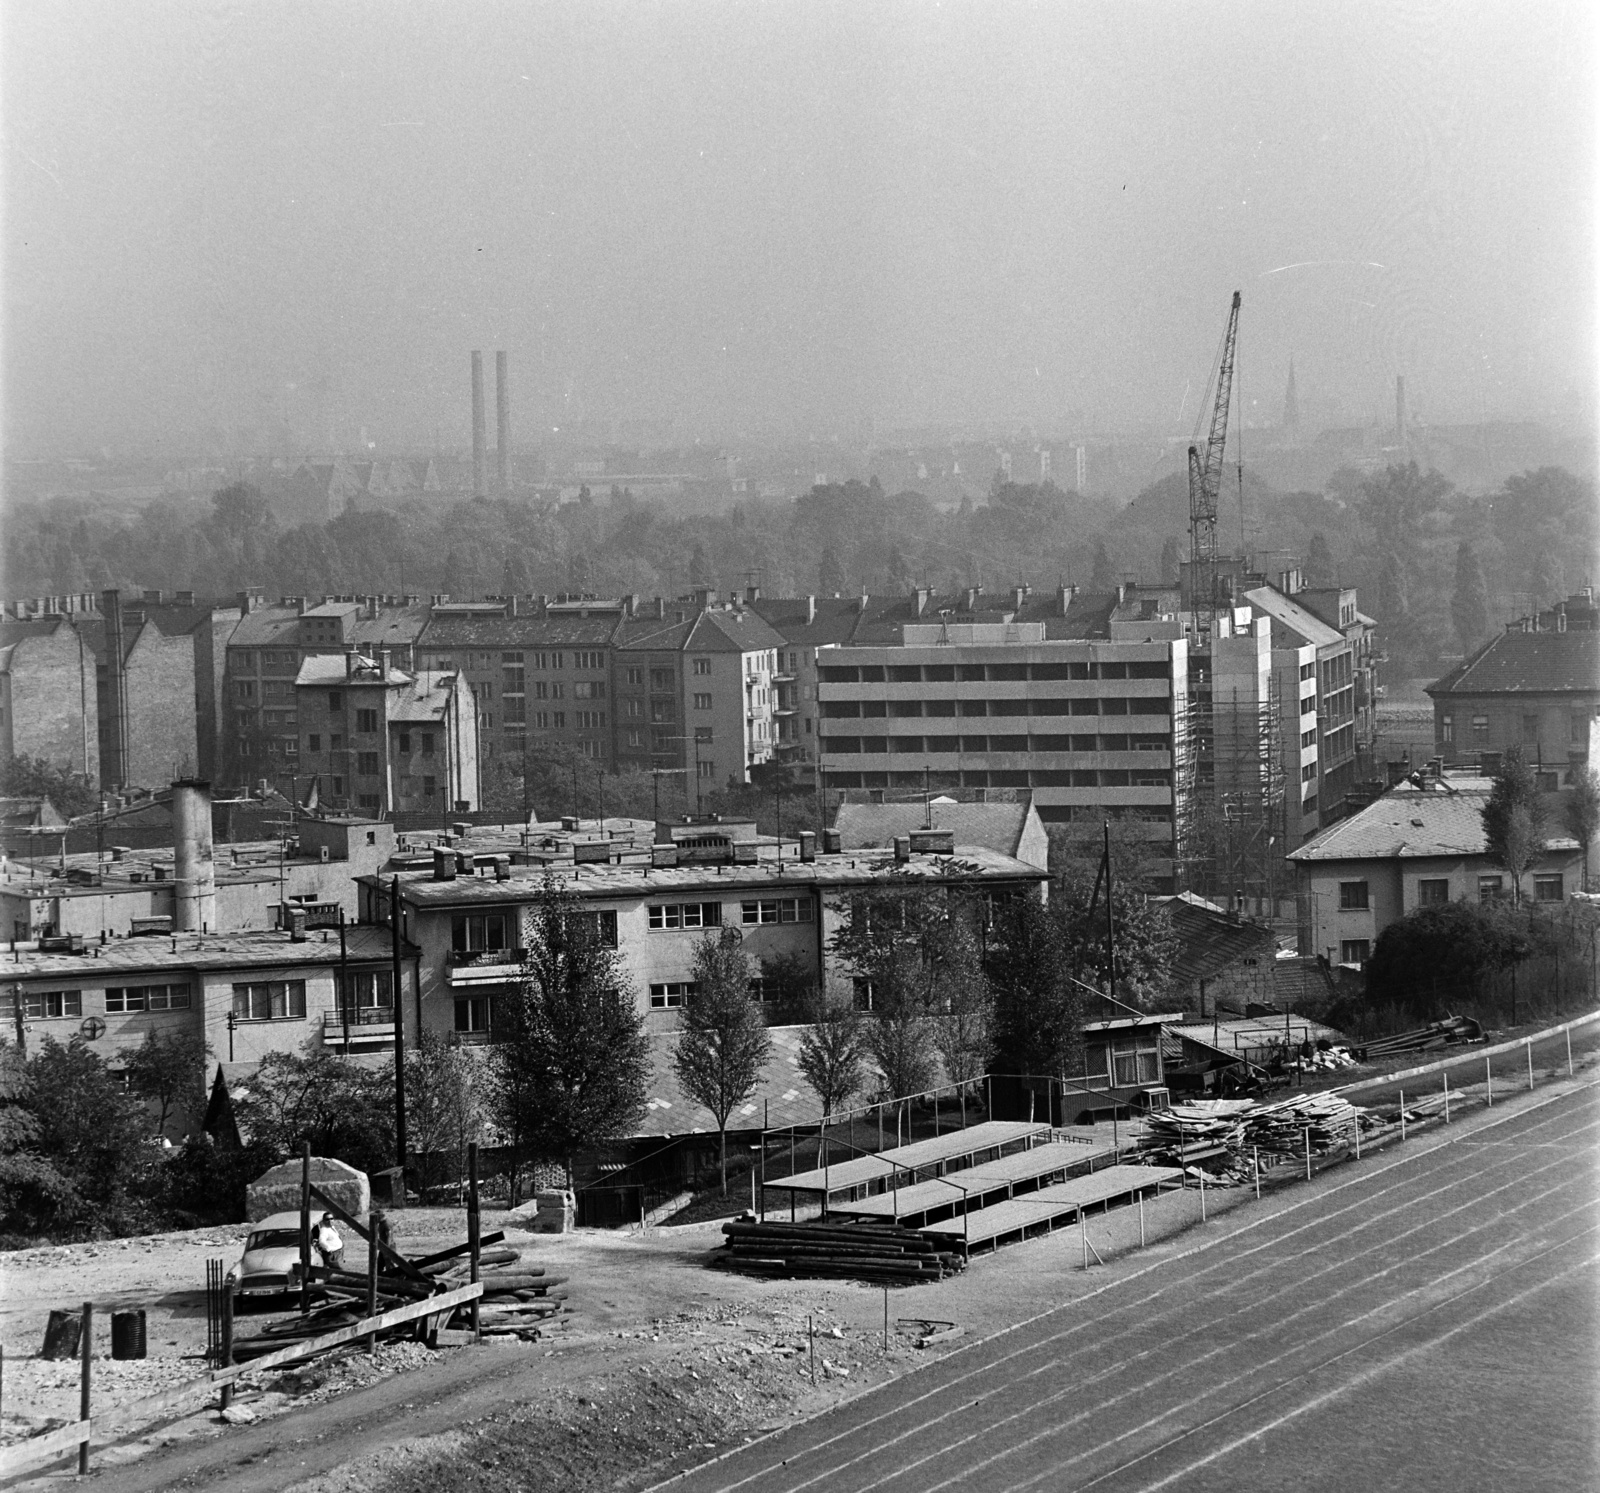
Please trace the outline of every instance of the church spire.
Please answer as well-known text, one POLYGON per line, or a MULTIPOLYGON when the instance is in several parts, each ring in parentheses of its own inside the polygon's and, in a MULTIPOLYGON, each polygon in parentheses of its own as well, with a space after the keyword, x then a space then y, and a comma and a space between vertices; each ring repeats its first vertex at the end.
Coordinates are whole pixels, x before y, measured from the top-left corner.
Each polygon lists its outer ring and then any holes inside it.
POLYGON ((1299 411, 1294 362, 1291 354, 1283 409, 1282 426, 1287 434, 1293 435, 1298 433, 1299 423, 1299 411))

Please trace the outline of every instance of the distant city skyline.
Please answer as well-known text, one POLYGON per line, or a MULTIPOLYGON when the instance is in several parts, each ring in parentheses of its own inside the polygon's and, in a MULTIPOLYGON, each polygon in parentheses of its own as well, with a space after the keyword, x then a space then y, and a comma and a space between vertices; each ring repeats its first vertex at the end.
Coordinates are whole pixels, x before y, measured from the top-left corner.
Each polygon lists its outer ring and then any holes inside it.
POLYGON ((195 442, 207 430, 283 428, 303 447, 347 450, 353 432, 390 451, 468 443, 467 353, 505 348, 512 359, 512 428, 522 440, 574 420, 664 422, 690 439, 937 427, 1028 425, 1041 432, 1186 432, 1195 420, 1232 289, 1244 293, 1238 395, 1247 425, 1275 424, 1292 356, 1305 423, 1383 420, 1400 373, 1419 421, 1539 420, 1567 430, 1592 424, 1594 398, 1594 21, 1580 4, 1289 8, 1255 4, 960 8, 497 6, 406 12, 265 2, 245 9, 35 4, 5 16, 4 443, 9 456, 195 442))

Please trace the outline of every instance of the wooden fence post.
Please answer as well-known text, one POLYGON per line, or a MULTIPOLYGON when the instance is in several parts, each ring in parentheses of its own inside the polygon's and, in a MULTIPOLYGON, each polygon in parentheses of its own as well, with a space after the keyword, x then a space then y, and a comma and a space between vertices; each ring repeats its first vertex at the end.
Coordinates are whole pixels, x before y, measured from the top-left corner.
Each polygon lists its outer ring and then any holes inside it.
POLYGON ((310 1209, 310 1169, 311 1145, 308 1139, 302 1143, 301 1157, 302 1163, 301 1176, 300 1231, 299 1245, 301 1276, 300 1309, 303 1315, 310 1313, 310 1264, 311 1242, 310 1209))
MULTIPOLYGON (((82 1308, 80 1339, 80 1420, 86 1422, 90 1419, 91 1409, 92 1346, 93 1334, 93 1304, 85 1301, 82 1308)), ((78 1472, 80 1476, 87 1475, 90 1469, 90 1443, 87 1438, 78 1444, 78 1472)))
MULTIPOLYGON (((220 1355, 223 1368, 232 1364, 234 1325, 232 1292, 225 1283, 221 1305, 221 1340, 220 1355)), ((221 1387, 220 1408, 226 1411, 232 1403, 234 1385, 230 1380, 221 1387)))
MULTIPOLYGON (((480 1279, 481 1238, 478 1171, 478 1144, 474 1142, 468 1144, 468 1210, 467 1221, 469 1252, 469 1283, 477 1283, 480 1279)), ((471 1324, 475 1341, 482 1343, 479 1299, 474 1299, 471 1305, 471 1324)))

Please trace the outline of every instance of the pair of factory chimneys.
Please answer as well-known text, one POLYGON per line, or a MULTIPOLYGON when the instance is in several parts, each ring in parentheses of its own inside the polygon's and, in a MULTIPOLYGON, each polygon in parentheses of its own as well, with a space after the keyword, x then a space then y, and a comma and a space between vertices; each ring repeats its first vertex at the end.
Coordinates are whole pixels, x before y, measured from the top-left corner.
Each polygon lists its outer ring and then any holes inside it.
MULTIPOLYGON (((473 489, 476 497, 487 493, 487 470, 486 425, 483 354, 476 350, 471 353, 473 472, 473 489)), ((507 354, 503 351, 496 351, 497 404, 496 490, 504 493, 509 487, 509 461, 510 423, 507 354)))

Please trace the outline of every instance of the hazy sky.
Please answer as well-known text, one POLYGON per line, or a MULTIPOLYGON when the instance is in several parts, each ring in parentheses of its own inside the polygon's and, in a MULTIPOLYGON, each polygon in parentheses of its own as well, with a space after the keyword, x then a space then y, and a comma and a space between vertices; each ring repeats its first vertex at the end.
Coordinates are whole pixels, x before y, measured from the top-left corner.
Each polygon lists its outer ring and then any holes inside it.
POLYGON ((879 424, 1016 419, 1057 431, 1073 411, 1100 427, 1191 426, 1234 288, 1244 293, 1239 376, 1257 419, 1276 414, 1291 353, 1303 398, 1350 423, 1389 408, 1397 369, 1424 419, 1571 418, 1594 387, 1594 30, 1587 3, 1111 4, 548 4, 5 0, 3 15, 5 436, 11 453, 167 437, 290 415, 310 438, 318 410, 381 441, 422 446, 466 437, 468 350, 510 352, 517 437, 574 416, 676 418, 690 434, 874 418, 879 424))

